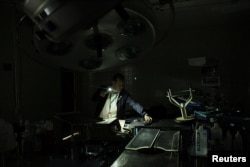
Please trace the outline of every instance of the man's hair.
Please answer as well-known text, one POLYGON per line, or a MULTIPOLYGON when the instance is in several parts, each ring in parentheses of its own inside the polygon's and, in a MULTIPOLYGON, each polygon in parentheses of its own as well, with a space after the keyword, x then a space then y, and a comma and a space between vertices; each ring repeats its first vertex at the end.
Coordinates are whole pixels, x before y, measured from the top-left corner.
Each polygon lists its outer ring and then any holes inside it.
POLYGON ((125 79, 124 75, 120 73, 117 73, 113 75, 112 81, 115 81, 119 79, 119 80, 124 81, 125 81, 125 79))

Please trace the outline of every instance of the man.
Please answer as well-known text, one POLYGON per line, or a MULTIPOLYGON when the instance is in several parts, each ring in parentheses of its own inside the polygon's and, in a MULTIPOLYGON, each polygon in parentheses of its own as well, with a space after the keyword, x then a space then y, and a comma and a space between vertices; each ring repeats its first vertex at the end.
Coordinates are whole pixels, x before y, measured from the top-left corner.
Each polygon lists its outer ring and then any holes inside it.
POLYGON ((113 76, 112 83, 111 85, 104 85, 99 88, 94 94, 92 98, 93 101, 97 102, 96 115, 97 116, 103 119, 113 118, 124 119, 125 115, 125 111, 126 105, 127 104, 133 108, 136 112, 143 116, 146 122, 151 122, 152 118, 148 115, 140 104, 135 101, 125 89, 123 89, 125 78, 122 74, 118 73, 113 76))

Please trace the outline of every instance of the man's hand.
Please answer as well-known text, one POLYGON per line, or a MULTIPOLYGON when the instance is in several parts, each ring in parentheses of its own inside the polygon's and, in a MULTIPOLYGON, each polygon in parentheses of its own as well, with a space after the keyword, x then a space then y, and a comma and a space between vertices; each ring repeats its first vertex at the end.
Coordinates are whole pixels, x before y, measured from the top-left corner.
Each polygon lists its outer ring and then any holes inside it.
POLYGON ((152 117, 151 117, 147 114, 144 115, 144 120, 147 122, 152 122, 152 117))

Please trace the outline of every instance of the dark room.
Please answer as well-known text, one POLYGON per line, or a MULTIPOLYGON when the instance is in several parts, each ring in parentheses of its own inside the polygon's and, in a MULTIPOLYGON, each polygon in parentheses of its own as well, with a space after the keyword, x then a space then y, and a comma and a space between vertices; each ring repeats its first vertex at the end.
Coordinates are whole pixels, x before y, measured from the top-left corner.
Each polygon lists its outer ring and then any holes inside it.
POLYGON ((0 17, 1 21, 0 32, 1 39, 0 54, 0 167, 135 167, 150 166, 165 167, 204 167, 229 165, 249 166, 250 162, 250 61, 250 0, 244 0, 0 0, 0 17))

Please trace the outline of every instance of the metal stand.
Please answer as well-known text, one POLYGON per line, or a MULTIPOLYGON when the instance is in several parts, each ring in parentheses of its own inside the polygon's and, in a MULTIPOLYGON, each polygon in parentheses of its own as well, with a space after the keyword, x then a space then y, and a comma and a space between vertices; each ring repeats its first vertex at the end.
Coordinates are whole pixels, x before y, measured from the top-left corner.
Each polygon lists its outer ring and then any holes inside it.
MULTIPOLYGON (((180 103, 175 100, 174 97, 178 97, 178 95, 172 95, 171 89, 168 90, 167 95, 168 98, 170 102, 171 103, 178 107, 181 111, 181 113, 182 117, 178 117, 176 118, 176 122, 180 123, 183 122, 190 121, 194 120, 194 117, 192 116, 188 116, 186 110, 186 106, 191 102, 192 98, 192 90, 190 87, 189 90, 186 90, 189 92, 189 96, 185 101, 184 103, 180 103)), ((183 91, 181 92, 185 92, 187 91, 183 91)))
MULTIPOLYGON (((86 130, 86 135, 87 135, 88 128, 88 124, 89 124, 97 122, 95 119, 87 117, 83 113, 75 112, 70 112, 68 113, 60 113, 55 116, 56 119, 60 120, 69 124, 71 129, 71 131, 70 135, 62 139, 65 140, 70 139, 71 143, 71 159, 74 160, 78 160, 78 151, 75 150, 77 150, 76 137, 78 135, 80 135, 80 133, 79 131, 75 131, 75 127, 78 126, 83 126, 87 129, 83 129, 86 130)), ((88 138, 88 136, 86 136, 84 137, 88 138)), ((82 139, 83 141, 86 139, 82 139)))

